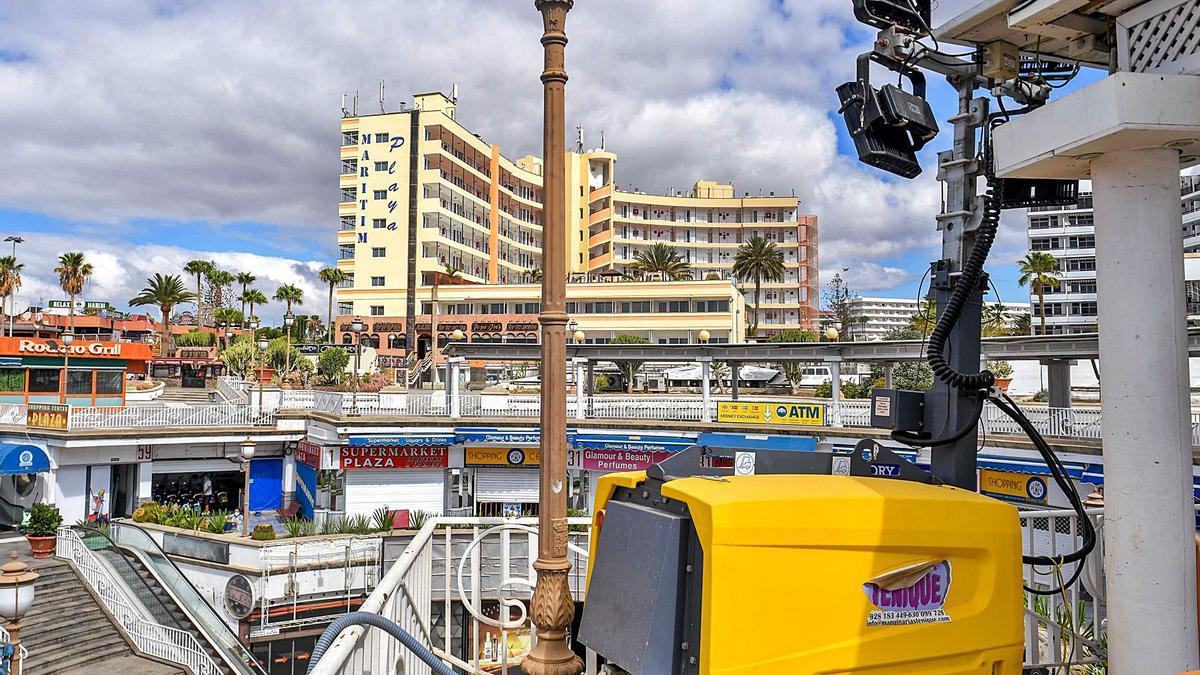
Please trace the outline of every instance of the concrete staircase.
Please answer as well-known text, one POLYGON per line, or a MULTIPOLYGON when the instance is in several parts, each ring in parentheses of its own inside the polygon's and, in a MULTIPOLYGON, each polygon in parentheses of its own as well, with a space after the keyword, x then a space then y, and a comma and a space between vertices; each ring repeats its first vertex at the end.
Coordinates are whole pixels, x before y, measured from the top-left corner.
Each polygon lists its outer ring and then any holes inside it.
POLYGON ((209 398, 209 392, 214 390, 207 389, 174 387, 168 386, 158 398, 154 400, 154 404, 168 404, 207 405, 210 403, 209 398))
POLYGON ((23 621, 21 639, 29 654, 27 662, 22 664, 22 675, 46 675, 66 673, 85 666, 90 672, 152 673, 157 674, 184 673, 182 669, 135 656, 132 649, 66 561, 56 559, 34 560, 23 558, 40 576, 35 584, 36 592, 34 605, 23 621))

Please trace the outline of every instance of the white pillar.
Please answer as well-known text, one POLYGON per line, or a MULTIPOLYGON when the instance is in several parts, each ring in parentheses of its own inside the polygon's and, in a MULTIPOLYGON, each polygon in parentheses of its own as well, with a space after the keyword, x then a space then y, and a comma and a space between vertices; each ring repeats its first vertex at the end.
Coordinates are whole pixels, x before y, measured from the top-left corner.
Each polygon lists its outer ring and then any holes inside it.
POLYGON ((1169 149, 1113 151, 1092 162, 1096 228, 1100 358, 1102 384, 1103 446, 1105 465, 1105 558, 1108 610, 1109 666, 1113 673, 1175 673, 1200 668, 1197 641, 1197 606, 1188 361, 1179 185, 1179 153, 1169 149))
POLYGON ((711 397, 710 382, 712 357, 698 357, 701 368, 700 376, 701 384, 702 408, 702 421, 708 423, 712 423, 712 416, 710 411, 711 397))
POLYGON ((841 365, 840 361, 829 361, 831 373, 831 382, 832 412, 831 421, 834 426, 841 426, 841 412, 840 408, 841 400, 841 393, 840 389, 841 383, 841 365))
POLYGON ((893 389, 893 373, 895 364, 891 363, 886 363, 883 365, 884 381, 884 388, 893 389))
POLYGON ((449 399, 449 414, 451 419, 458 419, 461 415, 461 400, 459 394, 460 390, 459 373, 462 361, 462 357, 453 357, 447 360, 447 377, 446 394, 449 399))
POLYGON ((296 480, 295 468, 296 462, 295 451, 285 455, 283 459, 282 484, 282 506, 287 506, 287 504, 295 500, 295 488, 296 480))
POLYGON ((575 415, 576 419, 585 419, 587 409, 586 398, 585 375, 587 361, 586 359, 574 359, 575 371, 575 384, 576 406, 575 415))

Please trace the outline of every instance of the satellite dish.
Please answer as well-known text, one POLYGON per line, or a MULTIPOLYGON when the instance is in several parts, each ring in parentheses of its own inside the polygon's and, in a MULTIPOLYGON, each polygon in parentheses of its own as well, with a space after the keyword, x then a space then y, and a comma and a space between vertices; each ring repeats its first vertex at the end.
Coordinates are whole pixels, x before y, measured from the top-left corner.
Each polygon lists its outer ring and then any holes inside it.
POLYGON ((7 313, 13 315, 21 315, 28 311, 31 305, 29 299, 25 296, 18 295, 13 298, 7 313))

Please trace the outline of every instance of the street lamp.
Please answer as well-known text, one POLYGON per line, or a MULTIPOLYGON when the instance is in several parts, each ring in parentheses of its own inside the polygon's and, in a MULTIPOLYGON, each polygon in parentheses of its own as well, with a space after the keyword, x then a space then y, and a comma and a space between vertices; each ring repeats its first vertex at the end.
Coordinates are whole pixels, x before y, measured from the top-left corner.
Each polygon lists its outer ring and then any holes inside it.
POLYGON ((351 382, 352 386, 352 414, 357 414, 357 396, 361 354, 361 335, 366 328, 362 320, 356 317, 352 321, 350 325, 350 330, 354 334, 355 364, 354 371, 351 382))
POLYGON ((708 343, 711 337, 710 332, 706 329, 702 329, 697 335, 699 342, 704 343, 708 343))
POLYGON ((285 364, 283 375, 280 379, 281 389, 284 381, 290 371, 290 360, 291 334, 292 328, 295 322, 295 316, 289 311, 284 316, 284 321, 286 337, 285 364))
POLYGON ((451 340, 455 342, 461 342, 465 340, 465 333, 460 329, 455 329, 450 336, 451 340))
POLYGON ((227 323, 223 321, 218 323, 218 330, 217 334, 218 338, 218 346, 220 347, 221 338, 226 337, 227 329, 227 323))
POLYGON ((250 462, 255 453, 256 446, 253 440, 248 437, 240 444, 240 454, 243 473, 244 471, 244 484, 242 504, 242 537, 249 536, 249 518, 250 514, 249 505, 250 473, 250 462))
MULTIPOLYGON (((9 321, 9 337, 14 337, 15 303, 15 290, 12 297, 12 307, 10 308, 9 321)), ((17 236, 8 236, 3 241, 12 243, 12 254, 15 262, 16 256, 16 248, 17 244, 24 243, 24 238, 17 236)))
POLYGON ((575 343, 583 343, 585 339, 585 333, 581 330, 575 330, 572 334, 573 339, 575 343))
POLYGON ((839 337, 839 331, 834 327, 830 326, 825 330, 824 334, 825 338, 829 341, 837 341, 839 337))
POLYGON ((266 363, 266 351, 269 346, 269 341, 265 337, 258 339, 257 344, 259 359, 259 370, 257 374, 258 384, 258 409, 260 415, 263 410, 263 373, 266 363))
POLYGON ((64 363, 63 382, 61 390, 60 403, 66 403, 66 397, 69 384, 69 360, 74 337, 73 333, 67 332, 60 336, 64 349, 64 363))
POLYGON ((565 22, 574 0, 534 0, 543 20, 544 69, 541 74, 544 92, 543 153, 544 169, 542 306, 538 319, 542 333, 541 354, 542 393, 540 407, 539 530, 537 558, 532 565, 538 574, 530 605, 530 617, 536 629, 537 642, 521 665, 527 675, 578 675, 583 669, 583 661, 569 647, 567 635, 574 619, 574 604, 568 581, 572 566, 567 557, 567 472, 566 387, 567 330, 569 322, 566 299, 567 225, 564 89, 567 77, 565 66, 565 22))
POLYGON ((11 672, 15 675, 20 675, 22 666, 20 662, 20 631, 22 627, 20 620, 28 611, 32 605, 35 594, 35 581, 40 577, 38 573, 29 570, 28 565, 19 561, 17 552, 13 551, 9 562, 0 567, 0 616, 8 620, 6 626, 13 649, 11 672))

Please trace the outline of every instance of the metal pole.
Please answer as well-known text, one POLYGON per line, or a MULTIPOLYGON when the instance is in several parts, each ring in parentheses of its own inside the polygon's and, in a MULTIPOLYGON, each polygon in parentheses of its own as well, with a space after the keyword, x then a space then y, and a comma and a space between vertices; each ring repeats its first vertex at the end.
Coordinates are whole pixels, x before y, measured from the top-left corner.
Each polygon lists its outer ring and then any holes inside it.
POLYGON ((351 382, 352 384, 352 414, 357 415, 357 395, 359 383, 359 378, 361 354, 361 335, 356 335, 355 340, 355 367, 351 382))
POLYGON ((712 421, 710 409, 711 394, 710 389, 711 365, 712 357, 700 357, 699 360, 701 368, 700 376, 701 382, 702 410, 702 421, 708 423, 712 421))
POLYGON ((22 626, 18 619, 10 621, 6 624, 6 628, 9 634, 9 640, 13 647, 13 654, 11 660, 11 670, 14 675, 22 675, 24 665, 21 661, 20 650, 20 633, 22 626))
POLYGON ((244 476, 244 480, 242 505, 243 509, 242 528, 242 536, 245 537, 249 535, 249 508, 250 466, 249 461, 242 459, 242 465, 244 476))
POLYGON ((538 574, 529 612, 536 629, 537 642, 521 666, 528 675, 578 675, 584 665, 571 649, 566 638, 574 618, 574 603, 567 580, 572 566, 567 558, 566 383, 566 280, 567 272, 564 91, 567 78, 565 67, 565 20, 574 0, 534 0, 543 20, 544 69, 541 76, 544 87, 544 242, 541 315, 541 374, 542 378, 538 557, 533 566, 538 574))
POLYGON ((265 366, 265 351, 257 349, 257 344, 255 344, 256 352, 258 353, 259 369, 256 375, 258 382, 258 413, 260 416, 263 412, 263 374, 262 370, 265 366))
POLYGON ((1195 521, 1193 506, 1189 387, 1182 240, 1180 236, 1179 151, 1160 148, 1110 152, 1092 162, 1100 329, 1099 340, 1105 472, 1104 525, 1110 672, 1174 673, 1198 668, 1195 521))

